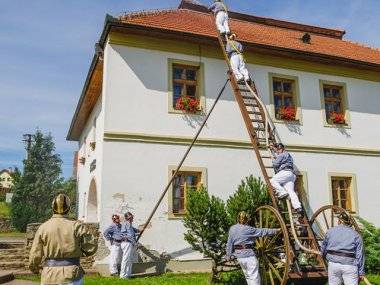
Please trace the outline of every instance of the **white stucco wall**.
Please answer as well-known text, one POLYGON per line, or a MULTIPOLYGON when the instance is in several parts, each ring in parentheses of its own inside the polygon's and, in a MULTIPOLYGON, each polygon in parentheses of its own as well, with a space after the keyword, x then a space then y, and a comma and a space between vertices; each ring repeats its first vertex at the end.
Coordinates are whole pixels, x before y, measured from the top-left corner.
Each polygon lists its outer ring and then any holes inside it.
MULTIPOLYGON (((135 223, 140 224, 144 223, 168 181, 168 166, 177 164, 179 159, 186 150, 186 146, 128 142, 114 142, 106 141, 104 145, 103 186, 107 190, 107 194, 103 196, 102 206, 101 225, 103 229, 110 223, 110 216, 116 211, 121 211, 129 210, 135 213, 135 223)), ((331 203, 328 182, 328 172, 355 173, 358 192, 358 214, 363 217, 380 225, 378 205, 380 198, 380 192, 376 190, 379 184, 379 180, 376 176, 376 169, 379 159, 371 157, 323 154, 297 153, 293 154, 298 167, 301 171, 306 173, 309 197, 311 206, 314 211, 320 207, 331 203)), ((205 167, 207 171, 206 184, 209 192, 225 200, 235 191, 242 178, 252 173, 256 176, 261 175, 252 150, 220 148, 194 147, 184 166, 197 167, 205 167)), ((173 256, 180 259, 190 259, 199 257, 196 253, 188 254, 175 254, 180 251, 187 252, 188 246, 183 239, 184 228, 180 220, 169 220, 168 215, 168 196, 166 196, 157 211, 152 221, 152 227, 145 232, 142 242, 147 247, 161 252, 174 253, 173 256)))
POLYGON ((104 119, 102 109, 102 98, 104 97, 101 96, 95 106, 80 137, 79 145, 78 158, 85 156, 86 160, 84 165, 78 162, 77 182, 78 196, 78 218, 87 222, 97 222, 99 219, 100 211, 99 207, 101 183, 101 166, 104 130, 104 119), (96 184, 97 204, 97 218, 93 217, 89 218, 87 210, 90 186, 92 180, 95 186, 96 184), (90 164, 96 159, 96 169, 90 172, 90 164), (90 143, 95 141, 96 143, 95 151, 90 148, 90 143))
MULTIPOLYGON (((92 153, 88 144, 87 164, 78 166, 79 210, 80 218, 86 219, 87 196, 91 180, 95 178, 97 186, 99 219, 102 230, 109 224, 112 214, 130 210, 136 214, 135 224, 140 224, 144 222, 168 180, 168 166, 177 164, 185 151, 186 146, 149 143, 103 141, 103 132, 119 132, 169 136, 193 136, 203 117, 199 116, 186 116, 168 113, 168 58, 180 59, 198 62, 200 57, 114 45, 106 45, 104 58, 103 95, 94 109, 81 136, 80 147, 82 151, 84 137, 90 138, 93 121, 97 117, 96 150, 92 153), (97 169, 90 174, 89 163, 97 158, 97 169)), ((380 83, 343 77, 254 65, 249 65, 264 103, 269 104, 269 73, 298 76, 302 114, 302 125, 293 130, 284 124, 276 125, 285 144, 379 149, 380 133, 373 130, 380 124, 380 83), (351 129, 339 129, 324 126, 321 109, 319 79, 346 83, 350 115, 351 129)), ((314 210, 330 202, 328 172, 356 174, 358 212, 360 216, 380 225, 378 205, 380 180, 377 176, 376 169, 380 162, 378 157, 294 152, 297 167, 307 174, 310 203, 314 210)), ((226 200, 243 178, 249 174, 260 175, 255 157, 251 150, 225 148, 195 147, 184 166, 206 167, 208 191, 226 200)), ((183 239, 183 228, 181 220, 168 220, 168 197, 166 197, 153 218, 153 227, 145 233, 142 242, 149 248, 170 254, 179 259, 191 259, 201 257, 195 253, 188 253, 188 246, 183 239)), ((229 86, 200 136, 204 138, 235 140, 248 140, 246 130, 229 86)), ((226 67, 224 61, 201 57, 205 70, 206 112, 210 108, 226 77, 226 67)))
MULTIPOLYGON (((380 132, 374 132, 374 127, 380 125, 380 83, 344 77, 334 76, 256 65, 249 65, 249 69, 253 73, 259 92, 265 103, 269 105, 269 72, 299 77, 299 85, 303 125, 292 130, 284 124, 278 124, 278 129, 283 141, 289 144, 297 144, 344 147, 379 148, 380 132), (351 125, 351 129, 340 129, 324 126, 321 107, 319 80, 326 80, 346 83, 351 125)), ((203 118, 193 115, 189 121, 181 115, 168 113, 168 59, 172 58, 199 62, 199 57, 152 50, 148 50, 116 45, 108 45, 107 52, 108 59, 107 66, 107 97, 105 131, 124 131, 140 133, 183 136, 192 136, 197 122, 203 118)), ((236 103, 229 86, 217 106, 201 136, 207 138, 218 138, 238 140, 247 139, 246 130, 236 103)), ((206 112, 213 102, 226 77, 226 66, 224 61, 210 58, 201 58, 205 68, 205 93, 207 101, 206 112)))

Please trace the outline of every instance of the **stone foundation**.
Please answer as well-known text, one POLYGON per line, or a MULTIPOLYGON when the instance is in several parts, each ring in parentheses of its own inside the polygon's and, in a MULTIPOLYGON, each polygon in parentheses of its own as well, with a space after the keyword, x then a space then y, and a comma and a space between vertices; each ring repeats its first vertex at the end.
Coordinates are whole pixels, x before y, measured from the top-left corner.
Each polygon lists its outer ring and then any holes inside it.
POLYGON ((0 217, 0 233, 3 232, 10 232, 15 230, 15 229, 11 224, 11 222, 9 218, 6 218, 0 217))

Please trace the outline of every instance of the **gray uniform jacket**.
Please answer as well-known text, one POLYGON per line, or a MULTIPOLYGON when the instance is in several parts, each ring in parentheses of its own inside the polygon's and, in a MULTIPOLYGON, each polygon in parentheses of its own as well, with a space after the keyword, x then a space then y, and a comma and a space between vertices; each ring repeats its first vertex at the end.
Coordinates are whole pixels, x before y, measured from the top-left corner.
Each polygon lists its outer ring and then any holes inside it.
POLYGON ((226 6, 222 3, 220 2, 216 2, 212 4, 208 9, 210 11, 211 11, 215 14, 216 14, 221 11, 227 12, 226 6))
POLYGON ((132 243, 134 246, 137 242, 137 235, 139 232, 140 231, 136 228, 134 228, 130 222, 127 221, 122 224, 122 227, 121 231, 123 235, 127 237, 128 241, 132 243))
POLYGON ((365 260, 363 245, 363 241, 360 235, 354 230, 352 228, 345 225, 338 225, 328 230, 321 249, 323 256, 325 256, 327 260, 334 263, 338 263, 348 265, 353 265, 358 266, 358 272, 361 277, 365 274, 364 266, 365 260), (335 255, 326 253, 330 250, 349 253, 354 253, 356 257, 354 258, 335 255))
POLYGON ((235 54, 242 53, 243 51, 243 47, 241 43, 237 41, 228 41, 226 47, 226 51, 229 57, 230 57, 235 54), (239 51, 238 53, 236 50, 236 48, 239 51))
POLYGON ((246 257, 255 256, 253 249, 243 249, 234 251, 234 245, 243 245, 254 244, 256 238, 264 236, 276 235, 277 230, 273 229, 260 228, 256 228, 246 225, 239 224, 235 224, 230 228, 228 238, 226 249, 226 255, 228 259, 233 255, 238 258, 242 258, 246 257))
POLYGON ((110 241, 117 240, 115 241, 120 241, 123 239, 123 235, 121 231, 123 225, 114 223, 108 227, 104 232, 103 234, 106 240, 110 241))
POLYGON ((294 170, 293 159, 291 155, 286 151, 284 151, 284 152, 278 155, 276 155, 275 159, 273 162, 273 166, 276 173, 277 173, 282 170, 289 170, 293 171, 294 170))

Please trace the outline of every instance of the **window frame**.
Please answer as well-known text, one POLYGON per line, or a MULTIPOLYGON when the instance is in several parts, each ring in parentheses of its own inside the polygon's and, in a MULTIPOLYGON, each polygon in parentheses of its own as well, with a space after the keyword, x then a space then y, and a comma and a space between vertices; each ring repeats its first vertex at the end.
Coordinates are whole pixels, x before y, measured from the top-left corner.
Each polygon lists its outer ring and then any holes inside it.
POLYGON ((324 127, 341 128, 351 128, 351 123, 349 106, 348 99, 347 90, 347 86, 345 82, 338 82, 323 80, 319 80, 320 95, 322 120, 324 124, 324 127), (334 87, 338 87, 342 90, 341 99, 341 107, 343 110, 344 115, 345 119, 345 123, 343 124, 339 124, 329 123, 326 117, 325 101, 324 88, 325 86, 334 87))
POLYGON ((204 72, 204 62, 199 62, 184 60, 169 58, 168 61, 168 113, 175 114, 197 115, 201 115, 206 113, 205 87, 204 72), (200 102, 201 111, 197 113, 193 114, 180 110, 176 110, 173 106, 173 100, 174 96, 173 91, 173 82, 174 84, 173 75, 173 65, 179 65, 193 67, 198 68, 197 79, 196 97, 200 102))
POLYGON ((273 73, 269 72, 269 76, 270 104, 270 114, 272 118, 273 122, 279 123, 292 124, 301 125, 303 124, 302 117, 302 113, 300 95, 299 80, 298 76, 296 76, 284 74, 273 73), (293 85, 294 95, 293 93, 294 106, 296 109, 296 119, 292 121, 288 120, 277 119, 276 117, 275 108, 275 101, 274 99, 275 97, 273 85, 273 82, 275 78, 280 79, 281 79, 285 81, 294 81, 293 85))
MULTIPOLYGON (((180 168, 179 172, 200 173, 200 180, 199 184, 207 188, 207 169, 203 167, 194 167, 184 166, 180 168)), ((173 210, 173 183, 172 183, 169 189, 168 194, 168 219, 183 219, 185 213, 174 213, 173 210)), ((171 165, 168 168, 168 180, 169 182, 172 177, 172 173, 176 170, 177 166, 171 165)), ((185 208, 186 206, 186 199, 185 201, 185 208)))
POLYGON ((349 188, 349 198, 351 205, 351 210, 346 210, 348 211, 352 214, 357 215, 359 215, 358 210, 358 201, 357 188, 356 175, 352 173, 341 173, 332 172, 328 173, 329 192, 330 204, 334 206, 333 193, 333 186, 332 179, 334 178, 351 179, 351 182, 349 188))

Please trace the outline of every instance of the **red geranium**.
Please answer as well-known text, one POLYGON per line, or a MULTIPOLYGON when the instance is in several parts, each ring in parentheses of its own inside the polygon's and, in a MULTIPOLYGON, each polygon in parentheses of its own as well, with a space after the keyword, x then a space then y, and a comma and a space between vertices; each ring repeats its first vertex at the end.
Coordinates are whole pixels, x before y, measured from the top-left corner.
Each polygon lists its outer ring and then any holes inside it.
POLYGON ((187 96, 181 96, 181 97, 177 99, 175 107, 176 110, 181 110, 188 113, 196 113, 200 111, 201 110, 200 106, 200 102, 199 99, 197 99, 187 96))
POLYGON ((279 108, 279 114, 281 119, 284 120, 292 121, 296 120, 296 109, 293 107, 289 106, 285 107, 286 106, 279 108))
POLYGON ((330 119, 334 122, 332 123, 339 124, 344 124, 345 122, 345 118, 344 114, 335 112, 331 112, 330 115, 330 119))

